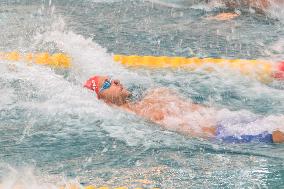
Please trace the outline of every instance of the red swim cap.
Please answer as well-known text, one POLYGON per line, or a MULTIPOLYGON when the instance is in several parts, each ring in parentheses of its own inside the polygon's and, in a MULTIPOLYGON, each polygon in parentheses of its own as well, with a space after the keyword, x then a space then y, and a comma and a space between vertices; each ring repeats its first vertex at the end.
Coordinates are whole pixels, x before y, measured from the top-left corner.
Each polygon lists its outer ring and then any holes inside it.
POLYGON ((279 71, 280 71, 284 72, 284 61, 283 61, 281 62, 280 62, 278 67, 279 71))
POLYGON ((279 80, 284 80, 284 60, 283 62, 279 62, 277 66, 277 71, 274 73, 273 73, 272 77, 279 80))
POLYGON ((90 78, 85 82, 84 87, 85 87, 89 89, 96 92, 96 93, 98 97, 99 91, 99 84, 98 82, 99 76, 94 76, 90 78))

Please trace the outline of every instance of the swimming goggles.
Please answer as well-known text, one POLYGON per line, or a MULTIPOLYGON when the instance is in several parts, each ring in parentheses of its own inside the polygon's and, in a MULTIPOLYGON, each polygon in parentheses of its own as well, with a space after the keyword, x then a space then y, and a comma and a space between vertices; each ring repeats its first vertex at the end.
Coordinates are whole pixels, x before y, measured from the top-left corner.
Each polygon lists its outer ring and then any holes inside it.
POLYGON ((100 93, 105 90, 111 87, 112 81, 111 77, 110 79, 107 79, 103 84, 99 91, 99 93, 100 93))

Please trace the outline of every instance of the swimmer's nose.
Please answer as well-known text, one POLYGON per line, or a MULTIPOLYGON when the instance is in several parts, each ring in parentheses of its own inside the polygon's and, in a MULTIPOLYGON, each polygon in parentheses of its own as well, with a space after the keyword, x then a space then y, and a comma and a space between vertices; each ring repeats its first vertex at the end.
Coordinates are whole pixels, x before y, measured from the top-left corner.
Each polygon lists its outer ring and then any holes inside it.
POLYGON ((120 85, 120 81, 119 80, 115 80, 112 82, 116 85, 120 85))

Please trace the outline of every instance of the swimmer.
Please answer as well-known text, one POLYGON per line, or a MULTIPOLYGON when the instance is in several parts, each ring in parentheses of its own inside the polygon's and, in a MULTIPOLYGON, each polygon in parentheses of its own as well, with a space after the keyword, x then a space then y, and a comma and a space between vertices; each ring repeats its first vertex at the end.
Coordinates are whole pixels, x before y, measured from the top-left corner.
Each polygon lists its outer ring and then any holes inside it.
MULTIPOLYGON (((256 9, 258 12, 262 12, 268 9, 270 5, 270 1, 268 0, 241 0, 237 1, 233 0, 222 0, 225 4, 226 6, 230 8, 234 8, 247 7, 256 9)), ((275 0, 273 1, 277 1, 279 0, 275 0)), ((270 0, 272 1, 274 0, 270 0)))
MULTIPOLYGON (((272 7, 275 6, 282 6, 284 5, 284 1, 282 0, 237 0, 239 1, 233 0, 221 0, 226 6, 226 7, 235 9, 236 8, 243 8, 241 7, 247 8, 251 8, 255 10, 256 12, 260 13, 264 13, 272 7)), ((229 12, 227 13, 221 13, 215 16, 208 17, 207 19, 223 21, 228 20, 234 19, 240 15, 239 13, 235 13, 229 12)), ((208 3, 213 2, 213 1, 208 0, 208 3)))
POLYGON ((123 87, 119 80, 113 80, 109 77, 103 76, 95 76, 87 80, 84 86, 85 87, 95 92, 98 98, 108 104, 108 105, 118 107, 129 112, 132 112, 153 122, 165 129, 177 132, 181 134, 196 137, 219 139, 226 142, 235 143, 257 141, 264 142, 283 143, 284 139, 283 126, 282 130, 278 129, 274 130, 270 133, 266 131, 258 134, 250 135, 240 134, 242 135, 226 135, 225 123, 218 121, 216 117, 216 111, 212 108, 196 104, 182 98, 172 91, 165 88, 158 88, 148 92, 143 99, 137 102, 131 102, 129 98, 131 94, 127 89, 123 87))

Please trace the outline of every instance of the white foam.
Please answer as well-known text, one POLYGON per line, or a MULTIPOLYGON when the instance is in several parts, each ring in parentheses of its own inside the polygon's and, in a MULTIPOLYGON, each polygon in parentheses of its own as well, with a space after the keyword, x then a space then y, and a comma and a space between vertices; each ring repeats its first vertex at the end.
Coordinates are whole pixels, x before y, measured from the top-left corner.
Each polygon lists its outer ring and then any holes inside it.
MULTIPOLYGON (((56 74, 55 71, 47 66, 36 65, 28 66, 23 62, 17 62, 13 63, 15 67, 15 71, 11 71, 4 69, 10 62, 5 62, 0 65, 4 68, 0 70, 1 77, 5 78, 7 83, 17 79, 30 84, 37 89, 33 92, 45 100, 33 101, 25 101, 17 100, 16 106, 35 112, 47 115, 48 119, 52 119, 59 115, 75 114, 81 117, 87 117, 92 114, 90 122, 94 119, 103 119, 104 123, 100 126, 112 137, 118 138, 126 142, 131 146, 140 144, 147 145, 156 145, 156 139, 153 135, 153 128, 145 126, 150 124, 142 120, 137 123, 138 118, 115 108, 108 106, 101 101, 97 100, 96 96, 91 92, 82 87, 85 80, 89 77, 95 74, 104 75, 112 75, 122 80, 121 82, 141 84, 150 86, 152 82, 150 78, 130 71, 112 60, 112 55, 107 53, 106 50, 98 45, 90 39, 85 38, 72 32, 65 32, 57 30, 39 34, 35 37, 35 43, 54 42, 66 53, 72 57, 73 66, 68 72, 68 77, 64 79, 63 75, 56 74), (117 115, 115 119, 108 115, 117 115)), ((5 93, 5 98, 12 98, 14 94, 10 93, 5 93)), ((63 23, 57 27, 53 27, 64 31, 63 23)), ((73 129, 77 130, 80 124, 76 127, 68 128, 69 130, 73 129)), ((165 133, 160 132, 161 139, 165 133)), ((160 140, 173 141, 168 138, 160 140)), ((4 90, 13 90, 11 87, 4 90)), ((22 90, 33 90, 28 88, 22 90)), ((11 109, 15 106, 10 106, 9 109, 11 109)))
POLYGON ((224 134, 227 135, 256 135, 265 132, 271 133, 276 130, 280 130, 280 131, 284 132, 284 116, 282 115, 272 115, 263 117, 263 116, 256 115, 246 110, 245 110, 234 112, 229 111, 225 109, 223 110, 218 111, 217 116, 218 121, 222 126, 224 130, 224 134))
POLYGON ((3 168, 5 169, 6 173, 5 177, 3 177, 0 181, 0 189, 57 189, 61 186, 66 185, 76 184, 74 185, 80 186, 79 182, 76 180, 67 179, 63 177, 59 176, 46 175, 42 173, 40 173, 33 168, 31 167, 15 168, 10 166, 6 164, 3 168))
POLYGON ((278 0, 270 0, 271 7, 267 10, 267 14, 273 17, 273 18, 277 18, 278 19, 283 23, 284 23, 284 8, 283 10, 284 5, 284 1, 278 0))
POLYGON ((72 67, 71 71, 73 75, 77 79, 82 83, 88 78, 94 74, 99 75, 111 75, 123 81, 123 83, 127 83, 130 81, 140 83, 151 82, 150 78, 140 75, 135 74, 137 73, 131 72, 125 68, 121 65, 113 61, 112 54, 107 53, 106 49, 100 46, 94 42, 90 38, 86 39, 82 36, 74 33, 71 31, 64 31, 64 21, 61 20, 59 23, 55 23, 53 28, 54 30, 35 36, 35 40, 37 43, 48 42, 55 42, 59 48, 63 50, 66 53, 71 56, 72 60, 72 67))
POLYGON ((268 47, 266 53, 267 51, 267 53, 270 57, 272 60, 279 61, 283 61, 284 59, 284 37, 280 37, 278 40, 268 47))
POLYGON ((191 8, 196 9, 204 10, 208 12, 212 11, 217 8, 223 8, 226 6, 221 2, 223 1, 217 0, 212 0, 207 3, 199 3, 191 6, 191 8))
POLYGON ((13 89, 0 89, 1 98, 0 99, 0 106, 4 107, 5 106, 12 104, 14 101, 15 95, 12 93, 14 93, 13 89))
POLYGON ((161 6, 172 8, 181 8, 184 7, 178 4, 179 3, 174 3, 166 1, 160 0, 146 0, 154 4, 157 4, 161 6))

